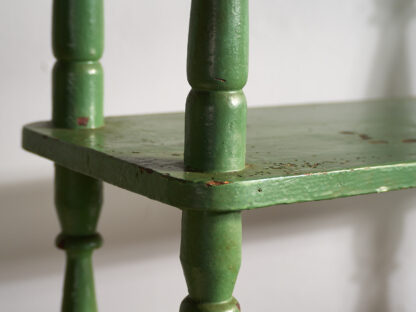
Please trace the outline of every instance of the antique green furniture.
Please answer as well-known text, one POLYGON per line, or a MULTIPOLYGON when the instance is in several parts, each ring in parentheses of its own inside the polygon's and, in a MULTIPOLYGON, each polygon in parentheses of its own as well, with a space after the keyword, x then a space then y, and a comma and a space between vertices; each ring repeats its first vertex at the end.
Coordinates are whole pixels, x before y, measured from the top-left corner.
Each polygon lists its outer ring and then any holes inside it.
POLYGON ((189 292, 179 310, 183 312, 231 312, 241 310, 232 294, 241 262, 241 211, 280 204, 327 199, 407 188, 416 186, 416 100, 409 99, 249 109, 247 114, 245 95, 242 90, 247 80, 248 58, 248 0, 192 0, 188 53, 188 80, 192 88, 187 100, 185 113, 103 118, 103 71, 99 61, 103 51, 103 0, 55 0, 53 11, 53 50, 57 60, 53 72, 53 117, 51 122, 39 122, 24 126, 23 145, 25 149, 50 159, 56 163, 55 184, 56 205, 62 229, 56 244, 68 253, 62 310, 76 312, 96 311, 91 258, 92 250, 100 246, 101 238, 96 229, 102 198, 102 181, 107 182, 178 208, 183 211, 182 226, 181 261, 189 292))

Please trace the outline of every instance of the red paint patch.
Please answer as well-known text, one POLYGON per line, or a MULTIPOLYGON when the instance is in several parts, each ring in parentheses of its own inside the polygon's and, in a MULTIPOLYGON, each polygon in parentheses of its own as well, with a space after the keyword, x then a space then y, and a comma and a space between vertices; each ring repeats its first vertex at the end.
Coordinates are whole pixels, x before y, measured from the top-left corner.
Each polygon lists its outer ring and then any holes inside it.
POLYGON ((217 186, 231 183, 228 181, 217 181, 211 180, 213 181, 209 181, 205 184, 208 186, 217 186))
POLYGON ((77 124, 80 126, 87 126, 87 125, 89 121, 89 117, 78 117, 77 120, 77 124))

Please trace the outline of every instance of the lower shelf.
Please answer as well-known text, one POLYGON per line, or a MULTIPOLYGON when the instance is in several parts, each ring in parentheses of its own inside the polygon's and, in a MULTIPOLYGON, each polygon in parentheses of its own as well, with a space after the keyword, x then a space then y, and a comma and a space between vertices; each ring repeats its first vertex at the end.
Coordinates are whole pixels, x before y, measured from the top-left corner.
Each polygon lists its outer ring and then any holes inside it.
POLYGON ((106 127, 94 130, 73 130, 52 128, 49 122, 34 123, 23 127, 23 144, 24 148, 71 169, 148 197, 182 209, 221 211, 230 211, 250 209, 280 204, 319 200, 408 188, 416 186, 416 99, 402 99, 344 103, 270 107, 249 109, 247 135, 247 167, 243 171, 231 173, 205 174, 184 171, 183 163, 184 114, 179 113, 106 118, 106 127))

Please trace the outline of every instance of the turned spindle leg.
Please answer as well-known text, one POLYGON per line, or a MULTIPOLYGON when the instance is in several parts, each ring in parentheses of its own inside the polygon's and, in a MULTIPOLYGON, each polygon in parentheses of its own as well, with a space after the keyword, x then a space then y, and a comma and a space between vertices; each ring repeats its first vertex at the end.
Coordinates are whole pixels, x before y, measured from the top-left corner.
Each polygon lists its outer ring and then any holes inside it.
MULTIPOLYGON (((103 126, 104 122, 103 113, 103 71, 99 61, 103 52, 103 35, 104 31, 103 10, 103 0, 54 0, 53 13, 53 51, 57 60, 53 72, 53 125, 58 128, 74 129, 93 129, 103 126)), ((62 308, 63 312, 97 312, 97 306, 95 296, 92 263, 92 250, 101 246, 101 238, 96 229, 102 202, 102 182, 66 168, 56 165, 55 174, 55 202, 62 230, 56 241, 58 247, 65 250, 67 258, 62 308)), ((88 136, 94 139, 94 132, 89 130, 88 136)))
POLYGON ((184 211, 182 218, 182 236, 180 257, 189 292, 189 296, 184 299, 181 305, 180 312, 240 312, 240 305, 232 295, 239 270, 241 261, 241 243, 242 233, 240 212, 219 213, 184 211))
POLYGON ((63 312, 93 312, 97 310, 94 287, 94 283, 92 265, 92 250, 101 246, 101 237, 96 231, 97 224, 101 208, 102 200, 102 182, 59 166, 56 166, 55 175, 55 200, 62 231, 55 241, 58 247, 65 250, 67 258, 62 309, 63 312))
MULTIPOLYGON (((185 119, 185 142, 184 161, 186 170, 200 172, 223 172, 243 170, 245 166, 246 140, 246 99, 242 90, 247 81, 248 69, 248 0, 192 0, 189 36, 187 70, 188 80, 192 88, 187 99, 185 119)), ((240 310, 239 304, 232 296, 241 261, 241 212, 216 213, 201 211, 183 211, 182 221, 181 261, 189 291, 189 296, 185 298, 181 305, 180 312, 235 312, 240 310)))
POLYGON ((242 89, 247 82, 248 70, 248 0, 192 0, 189 35, 187 68, 188 80, 192 87, 186 103, 185 128, 185 148, 184 161, 188 170, 202 172, 221 172, 241 170, 245 168, 246 136, 246 100, 242 89))

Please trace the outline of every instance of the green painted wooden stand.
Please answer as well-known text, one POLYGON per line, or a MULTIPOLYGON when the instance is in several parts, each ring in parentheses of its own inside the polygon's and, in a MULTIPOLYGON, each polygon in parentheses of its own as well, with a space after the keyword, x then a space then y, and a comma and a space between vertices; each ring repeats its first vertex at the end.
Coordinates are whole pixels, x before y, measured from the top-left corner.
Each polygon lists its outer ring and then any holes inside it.
MULTIPOLYGON (((52 123, 54 127, 66 129, 93 129, 104 125, 103 110, 103 72, 99 60, 103 53, 104 26, 103 13, 103 0, 55 0, 53 7, 53 51, 57 60, 53 72, 53 114, 52 123)), ((55 199, 58 215, 63 232, 57 237, 56 243, 59 248, 66 250, 67 258, 62 311, 69 312, 92 312, 97 311, 93 278, 92 259, 92 250, 101 245, 101 236, 95 232, 102 202, 102 181, 81 174, 56 164, 55 175, 55 199)))
POLYGON ((116 117, 103 118, 103 71, 99 62, 103 52, 103 0, 54 0, 53 49, 57 60, 53 73, 53 117, 51 122, 36 122, 23 128, 23 148, 56 162, 55 191, 56 205, 62 231, 57 240, 57 246, 67 251, 67 262, 62 311, 92 312, 97 310, 95 298, 91 258, 92 250, 100 246, 101 240, 96 228, 102 201, 102 181, 106 182, 176 207, 183 211, 180 257, 189 292, 179 308, 181 312, 237 312, 241 307, 232 295, 241 262, 241 211, 274 205, 335 198, 416 187, 416 99, 403 99, 345 103, 247 109, 243 88, 247 80, 248 58, 248 0, 192 0, 188 53, 188 80, 192 88, 187 99, 185 113, 116 117))

